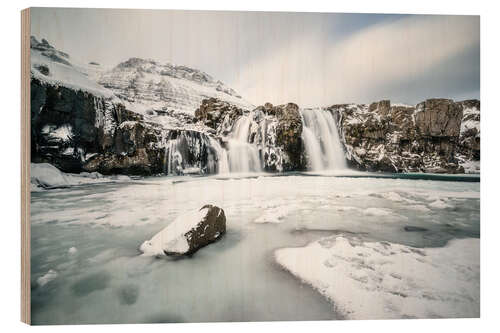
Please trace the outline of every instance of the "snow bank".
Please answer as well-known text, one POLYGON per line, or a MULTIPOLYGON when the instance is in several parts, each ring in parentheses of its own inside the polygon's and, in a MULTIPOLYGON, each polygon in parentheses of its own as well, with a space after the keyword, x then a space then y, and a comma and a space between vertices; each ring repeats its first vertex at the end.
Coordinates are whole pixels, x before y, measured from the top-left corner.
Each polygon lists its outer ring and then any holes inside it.
POLYGON ((464 167, 464 172, 467 174, 479 174, 480 172, 480 161, 468 160, 461 162, 458 163, 463 167, 464 167))
POLYGON ((479 239, 463 239, 451 241, 447 246, 440 248, 417 248, 386 242, 364 242, 358 239, 342 237, 331 237, 314 242, 303 248, 286 248, 275 251, 275 258, 280 265, 305 282, 311 285, 334 303, 337 310, 347 318, 354 319, 423 318, 446 317, 479 317, 480 300, 479 239))
POLYGON ((206 217, 210 208, 204 208, 199 210, 195 210, 179 216, 170 224, 152 238, 141 245, 140 248, 144 255, 149 256, 161 256, 165 255, 165 252, 177 253, 181 254, 189 251, 189 244, 185 235, 190 229, 195 229, 206 217))
POLYGON ((96 172, 91 173, 85 172, 78 174, 68 174, 61 171, 49 163, 31 163, 31 191, 35 191, 45 189, 67 187, 75 185, 90 184, 130 180, 130 177, 122 175, 106 177, 96 172))
POLYGON ((62 172, 58 169, 50 164, 46 163, 31 163, 31 183, 40 186, 44 188, 61 187, 65 187, 70 185, 70 181, 68 177, 62 172))

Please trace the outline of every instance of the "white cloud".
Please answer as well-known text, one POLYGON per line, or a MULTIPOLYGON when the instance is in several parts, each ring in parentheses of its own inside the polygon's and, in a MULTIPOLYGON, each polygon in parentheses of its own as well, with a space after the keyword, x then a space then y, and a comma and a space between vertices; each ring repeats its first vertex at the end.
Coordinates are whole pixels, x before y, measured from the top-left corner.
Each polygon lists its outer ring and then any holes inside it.
MULTIPOLYGON (((396 82, 407 80, 417 80, 431 71, 449 58, 459 56, 471 47, 479 47, 479 17, 461 16, 411 16, 393 22, 371 26, 356 33, 340 41, 328 42, 328 34, 311 33, 301 36, 262 57, 256 59, 243 68, 240 92, 251 101, 258 104, 270 101, 276 104, 293 101, 303 106, 325 105, 337 102, 369 102, 374 91, 384 91, 383 87, 393 87, 396 82)), ((452 70, 460 71, 464 68, 454 68, 452 70)), ((400 91, 393 94, 400 95, 400 91)), ((383 98, 392 96, 378 96, 383 98)))

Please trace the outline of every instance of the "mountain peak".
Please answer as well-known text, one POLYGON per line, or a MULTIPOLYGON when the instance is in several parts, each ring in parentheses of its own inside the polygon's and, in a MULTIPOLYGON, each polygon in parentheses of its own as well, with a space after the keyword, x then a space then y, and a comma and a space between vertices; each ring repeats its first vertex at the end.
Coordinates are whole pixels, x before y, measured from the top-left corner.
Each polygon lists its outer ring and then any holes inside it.
POLYGON ((205 72, 183 65, 177 65, 170 63, 161 63, 152 59, 133 57, 120 63, 112 69, 101 76, 98 83, 111 90, 120 98, 128 103, 128 107, 139 112, 144 111, 163 111, 168 110, 177 111, 193 115, 203 99, 213 97, 230 102, 244 109, 253 109, 253 105, 247 102, 234 90, 205 72))

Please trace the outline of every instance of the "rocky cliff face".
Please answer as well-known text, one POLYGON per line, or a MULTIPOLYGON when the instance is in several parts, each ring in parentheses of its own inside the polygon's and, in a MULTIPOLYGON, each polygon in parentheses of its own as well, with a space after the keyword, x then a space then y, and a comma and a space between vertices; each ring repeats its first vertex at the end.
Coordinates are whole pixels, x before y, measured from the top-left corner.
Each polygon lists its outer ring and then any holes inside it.
POLYGON ((158 126, 144 122, 141 116, 125 109, 122 104, 117 104, 107 98, 95 96, 87 92, 44 83, 33 78, 31 82, 31 114, 32 118, 31 127, 31 153, 33 162, 49 162, 65 172, 98 171, 105 174, 117 173, 130 174, 151 174, 163 172, 164 151, 160 147, 162 132, 158 126))
MULTIPOLYGON (((479 172, 480 146, 480 102, 476 100, 457 102, 446 99, 429 99, 414 106, 392 105, 388 99, 370 104, 341 104, 307 111, 292 103, 275 106, 269 103, 255 108, 246 102, 234 91, 204 72, 186 67, 133 58, 106 72, 95 65, 79 65, 67 54, 56 49, 45 40, 31 39, 31 144, 32 162, 49 162, 65 172, 99 172, 105 174, 126 174, 143 175, 266 171, 270 172, 301 171, 312 166, 311 160, 318 155, 342 155, 342 148, 349 166, 361 170, 393 172, 437 172, 442 173, 479 172), (338 151, 333 152, 331 140, 338 142, 337 129, 339 136, 338 151), (328 129, 329 135, 324 135, 321 129, 328 129), (305 115, 310 123, 305 125, 305 115)), ((330 163, 318 163, 330 167, 330 163)))
POLYGON ((351 104, 347 105, 334 105, 328 108, 337 119, 340 133, 346 152, 346 156, 350 166, 360 170, 398 172, 464 173, 464 161, 479 160, 479 127, 472 126, 466 129, 462 124, 479 119, 479 101, 454 102, 448 99, 429 99, 414 106, 391 105, 389 101, 381 101, 366 105, 351 104), (468 111, 474 107, 474 112, 468 111))

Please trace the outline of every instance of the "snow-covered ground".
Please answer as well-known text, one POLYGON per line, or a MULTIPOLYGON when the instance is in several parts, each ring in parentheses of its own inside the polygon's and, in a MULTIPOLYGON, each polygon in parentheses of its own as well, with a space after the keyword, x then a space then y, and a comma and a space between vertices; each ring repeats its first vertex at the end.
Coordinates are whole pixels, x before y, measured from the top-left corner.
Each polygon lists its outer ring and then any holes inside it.
POLYGON ((389 242, 365 242, 355 238, 343 236, 332 236, 312 243, 305 247, 280 249, 275 254, 277 261, 290 272, 309 284, 332 301, 339 312, 349 319, 428 318, 479 317, 480 296, 479 279, 479 239, 472 238, 452 240, 445 247, 431 248, 417 248, 389 242))
POLYGON ((83 172, 79 174, 71 174, 62 172, 51 164, 45 163, 31 163, 30 173, 31 179, 31 191, 42 191, 46 189, 68 187, 77 185, 92 184, 122 181, 131 181, 130 177, 124 175, 104 176, 96 172, 91 173, 83 172))
POLYGON ((64 188, 32 192, 31 212, 32 234, 32 311, 34 323, 94 323, 192 321, 289 320, 352 318, 388 318, 448 316, 477 316, 479 309, 479 269, 477 257, 479 246, 479 183, 399 179, 345 178, 326 176, 260 176, 241 177, 158 177, 126 182, 64 188), (227 233, 221 240, 202 249, 189 258, 178 260, 159 259, 140 255, 139 246, 184 214, 210 203, 223 208, 226 216, 227 233), (344 282, 338 285, 333 277, 341 277, 344 282), (301 286, 301 279, 314 287, 301 286), (283 270, 276 260, 288 268, 283 270))

